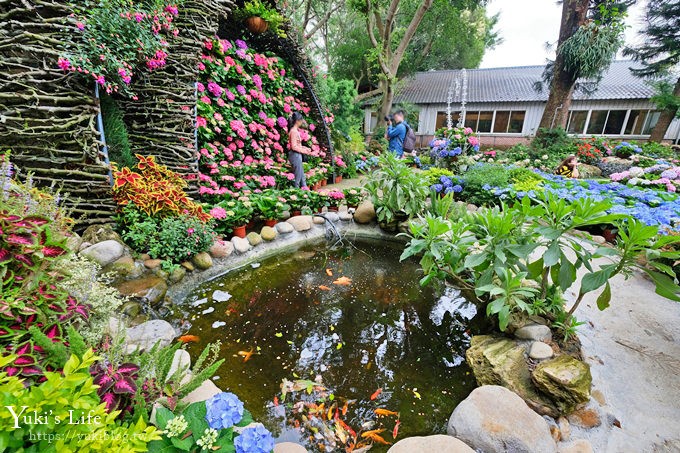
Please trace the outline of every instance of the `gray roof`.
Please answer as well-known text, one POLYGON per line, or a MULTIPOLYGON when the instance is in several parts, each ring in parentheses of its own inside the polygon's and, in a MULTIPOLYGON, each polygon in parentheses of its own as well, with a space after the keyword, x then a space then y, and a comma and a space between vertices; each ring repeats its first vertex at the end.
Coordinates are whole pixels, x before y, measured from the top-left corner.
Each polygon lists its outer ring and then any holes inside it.
MULTIPOLYGON (((486 102, 527 102, 547 100, 549 89, 545 86, 541 92, 535 90, 534 84, 540 80, 545 66, 522 66, 503 68, 473 69, 466 70, 468 83, 467 103, 486 102)), ((604 75, 596 90, 590 95, 577 90, 573 99, 607 100, 622 99, 649 99, 653 94, 653 90, 645 81, 633 75, 628 68, 640 66, 632 61, 614 61, 604 75)), ((460 76, 461 70, 441 70, 416 73, 413 77, 408 79, 398 91, 394 101, 416 104, 437 104, 446 103, 449 89, 460 76)), ((461 102, 460 96, 454 93, 453 103, 461 102)))

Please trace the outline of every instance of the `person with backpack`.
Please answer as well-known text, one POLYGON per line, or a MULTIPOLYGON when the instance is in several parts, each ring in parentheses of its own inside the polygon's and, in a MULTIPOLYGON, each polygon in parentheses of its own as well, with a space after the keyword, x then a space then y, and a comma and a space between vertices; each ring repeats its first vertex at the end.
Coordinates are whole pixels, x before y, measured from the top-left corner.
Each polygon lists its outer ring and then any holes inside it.
POLYGON ((415 148, 416 138, 415 133, 405 120, 406 113, 402 110, 398 110, 392 115, 385 118, 388 127, 385 136, 385 138, 389 140, 388 150, 396 154, 397 158, 402 158, 405 151, 406 152, 413 152, 415 148))

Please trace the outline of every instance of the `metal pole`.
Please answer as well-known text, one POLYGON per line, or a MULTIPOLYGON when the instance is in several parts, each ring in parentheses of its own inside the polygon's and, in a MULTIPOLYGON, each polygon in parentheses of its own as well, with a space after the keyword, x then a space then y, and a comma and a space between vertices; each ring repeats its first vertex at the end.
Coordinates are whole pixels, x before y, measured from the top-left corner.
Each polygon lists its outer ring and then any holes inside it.
POLYGON ((103 155, 104 161, 107 167, 109 180, 110 185, 113 186, 113 178, 112 171, 109 159, 108 151, 108 147, 106 141, 103 123, 103 119, 101 105, 101 101, 99 91, 99 86, 95 81, 95 95, 99 102, 99 108, 97 116, 97 122, 98 130, 100 134, 100 141, 102 144, 101 154, 103 155))

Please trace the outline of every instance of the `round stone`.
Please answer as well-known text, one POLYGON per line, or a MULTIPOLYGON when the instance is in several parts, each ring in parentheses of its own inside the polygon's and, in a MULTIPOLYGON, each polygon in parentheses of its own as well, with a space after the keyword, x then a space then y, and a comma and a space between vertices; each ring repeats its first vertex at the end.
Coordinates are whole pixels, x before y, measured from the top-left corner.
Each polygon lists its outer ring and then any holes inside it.
POLYGON ((522 327, 516 330, 514 334, 515 337, 522 340, 545 341, 550 341, 552 338, 552 334, 549 327, 541 324, 530 324, 522 327))
POLYGON ((264 226, 261 231, 260 236, 266 241, 272 241, 276 239, 277 235, 278 234, 276 229, 272 227, 266 226, 264 226))
POLYGON ((212 258, 209 253, 205 252, 201 252, 197 254, 192 258, 192 263, 199 269, 204 270, 209 269, 213 264, 212 258))
POLYGON ((262 243, 262 238, 259 234, 254 232, 251 232, 247 234, 246 238, 250 244, 250 245, 255 246, 260 245, 258 244, 262 243))
POLYGON ((283 235, 292 233, 294 230, 294 226, 287 222, 280 222, 275 225, 275 227, 278 233, 283 235))
POLYGON ((531 345, 529 353, 529 357, 536 360, 544 360, 553 357, 554 353, 551 347, 547 344, 539 341, 534 341, 531 345))

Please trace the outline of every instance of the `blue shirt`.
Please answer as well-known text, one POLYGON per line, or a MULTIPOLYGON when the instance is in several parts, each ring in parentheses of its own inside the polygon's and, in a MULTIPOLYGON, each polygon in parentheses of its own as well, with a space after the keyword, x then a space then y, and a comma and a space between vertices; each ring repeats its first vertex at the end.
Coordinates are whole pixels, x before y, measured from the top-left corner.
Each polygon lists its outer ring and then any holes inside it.
POLYGON ((387 133, 389 140, 389 144, 388 149, 393 152, 399 157, 403 157, 403 144, 407 133, 407 129, 404 121, 393 126, 388 127, 387 133))

